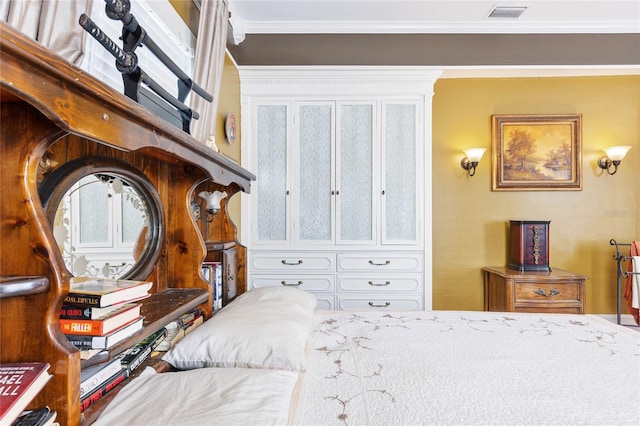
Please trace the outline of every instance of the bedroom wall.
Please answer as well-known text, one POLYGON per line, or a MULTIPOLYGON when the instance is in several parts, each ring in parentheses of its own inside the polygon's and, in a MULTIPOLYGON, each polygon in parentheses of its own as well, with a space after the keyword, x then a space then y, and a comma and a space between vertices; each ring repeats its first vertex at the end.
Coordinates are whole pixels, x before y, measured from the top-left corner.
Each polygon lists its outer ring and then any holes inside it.
POLYGON ((433 106, 433 309, 483 310, 483 283, 481 270, 482 266, 505 266, 507 261, 507 233, 509 220, 550 220, 550 266, 587 275, 587 313, 611 314, 616 312, 616 263, 612 258, 615 249, 608 244, 611 237, 622 243, 640 238, 640 76, 609 76, 605 77, 460 79, 442 79, 436 82, 433 106), (581 191, 491 192, 491 114, 551 114, 582 113, 583 170, 581 191), (604 153, 600 149, 613 145, 633 145, 615 176, 603 174, 596 164, 596 159, 604 153), (488 149, 474 177, 468 177, 459 164, 463 156, 462 149, 482 146, 488 149))
MULTIPOLYGON (((240 164, 241 160, 240 147, 241 134, 240 123, 240 84, 238 71, 235 63, 228 53, 226 54, 222 80, 220 97, 218 102, 216 128, 216 142, 219 152, 240 164), (226 115, 231 112, 236 115, 236 138, 233 144, 228 143, 225 136, 224 126, 226 115)), ((241 213, 241 196, 237 194, 228 201, 228 213, 237 228, 237 235, 239 239, 241 235, 241 225, 240 221, 241 213)))

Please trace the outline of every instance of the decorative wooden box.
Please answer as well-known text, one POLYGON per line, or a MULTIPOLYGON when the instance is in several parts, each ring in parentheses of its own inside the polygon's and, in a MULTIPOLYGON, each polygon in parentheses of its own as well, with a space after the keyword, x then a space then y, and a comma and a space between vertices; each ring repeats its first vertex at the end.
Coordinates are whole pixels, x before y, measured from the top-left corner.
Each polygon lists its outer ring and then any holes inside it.
POLYGON ((543 271, 547 272, 551 271, 549 264, 549 227, 550 221, 524 221, 510 220, 509 251, 509 257, 508 268, 520 271, 543 271))

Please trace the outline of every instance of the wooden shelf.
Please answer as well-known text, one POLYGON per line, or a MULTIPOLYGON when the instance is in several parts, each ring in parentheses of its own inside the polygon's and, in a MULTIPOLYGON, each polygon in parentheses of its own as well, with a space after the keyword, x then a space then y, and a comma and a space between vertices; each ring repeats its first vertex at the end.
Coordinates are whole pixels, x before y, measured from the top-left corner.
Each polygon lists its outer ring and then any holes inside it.
POLYGON ((167 324, 176 319, 181 315, 190 311, 194 308, 208 301, 209 296, 206 290, 198 289, 177 289, 173 288, 151 295, 149 298, 142 301, 143 305, 141 309, 141 314, 144 318, 143 329, 109 349, 109 358, 113 358, 133 345, 159 330, 167 324))
MULTIPOLYGON (((109 350, 109 358, 115 357, 120 353, 152 334, 176 319, 181 315, 190 311, 201 304, 208 302, 209 295, 205 290, 195 289, 167 289, 144 300, 141 313, 144 317, 144 328, 127 339, 121 342, 109 350)), ((90 424, 96 420, 112 398, 122 389, 124 385, 137 376, 148 366, 155 364, 158 360, 150 359, 137 368, 132 375, 105 396, 81 413, 81 424, 90 424)))
MULTIPOLYGON (((122 386, 118 386, 82 413, 80 409, 80 375, 83 362, 78 351, 64 336, 59 327, 59 309, 69 290, 70 277, 42 201, 44 192, 55 190, 41 184, 46 177, 73 161, 91 156, 124 162, 144 175, 156 189, 163 213, 163 236, 155 248, 157 255, 146 279, 154 282, 153 295, 143 301, 144 329, 109 350, 105 359, 114 357, 199 305, 207 319, 212 313, 210 288, 201 275, 201 265, 208 252, 203 234, 215 241, 235 244, 238 262, 237 288, 239 294, 246 288, 245 273, 246 248, 237 242, 236 229, 226 212, 226 199, 212 222, 204 225, 194 220, 189 205, 198 198, 195 188, 226 191, 228 199, 240 191, 249 192, 254 175, 140 105, 104 84, 4 23, 0 22, 0 96, 2 121, 0 143, 0 156, 4 159, 0 174, 6 193, 0 200, 2 243, 0 247, 0 277, 39 277, 16 283, 0 279, 0 362, 22 362, 35 359, 55 365, 51 382, 35 397, 31 408, 47 405, 55 410, 60 424, 72 426, 91 424, 122 386)), ((141 365, 134 373, 144 370, 141 365)))

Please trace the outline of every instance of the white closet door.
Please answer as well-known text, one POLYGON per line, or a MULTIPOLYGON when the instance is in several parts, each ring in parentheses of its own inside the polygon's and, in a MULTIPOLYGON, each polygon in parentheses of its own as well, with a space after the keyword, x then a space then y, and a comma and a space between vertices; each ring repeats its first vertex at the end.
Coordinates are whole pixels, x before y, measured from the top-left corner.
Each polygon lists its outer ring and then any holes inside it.
POLYGON ((420 155, 418 148, 418 102, 393 103, 383 104, 383 142, 382 169, 384 173, 381 192, 382 197, 382 244, 400 244, 415 243, 418 239, 418 201, 417 186, 419 170, 417 166, 420 155))
POLYGON ((288 221, 289 204, 288 195, 289 191, 287 178, 288 174, 287 164, 288 117, 288 104, 283 104, 256 105, 256 133, 255 137, 257 153, 257 178, 256 182, 257 216, 257 225, 254 229, 258 242, 280 242, 284 243, 289 240, 288 221))
POLYGON ((337 144, 337 177, 338 185, 336 189, 337 223, 336 244, 371 244, 375 243, 373 207, 374 155, 375 106, 374 102, 349 103, 338 103, 337 144))
POLYGON ((333 243, 333 200, 332 189, 334 185, 333 172, 334 109, 334 103, 308 104, 298 104, 297 125, 297 142, 292 157, 299 159, 294 166, 300 167, 293 175, 298 177, 298 185, 294 200, 298 208, 294 214, 296 217, 299 242, 304 243, 333 243))

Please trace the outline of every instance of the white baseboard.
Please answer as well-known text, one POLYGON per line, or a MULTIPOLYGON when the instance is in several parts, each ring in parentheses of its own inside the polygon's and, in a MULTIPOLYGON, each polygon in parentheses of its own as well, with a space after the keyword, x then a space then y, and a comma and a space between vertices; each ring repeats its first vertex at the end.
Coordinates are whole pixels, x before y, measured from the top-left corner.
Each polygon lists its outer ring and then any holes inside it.
MULTIPOLYGON (((635 322, 632 315, 628 314, 622 314, 621 317, 621 325, 630 326, 638 326, 635 322)), ((617 321, 617 315, 615 314, 598 314, 601 318, 605 319, 614 323, 618 322, 617 321)))

